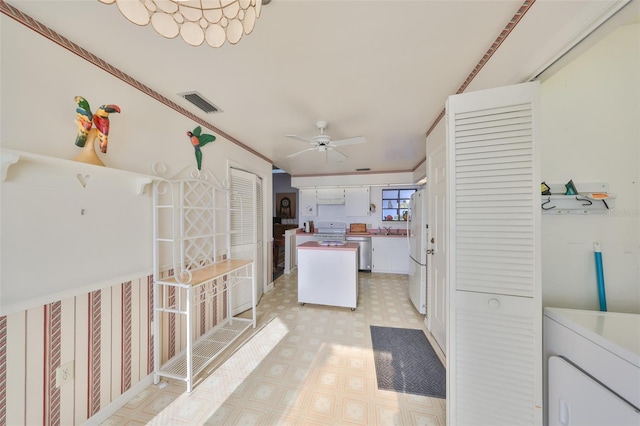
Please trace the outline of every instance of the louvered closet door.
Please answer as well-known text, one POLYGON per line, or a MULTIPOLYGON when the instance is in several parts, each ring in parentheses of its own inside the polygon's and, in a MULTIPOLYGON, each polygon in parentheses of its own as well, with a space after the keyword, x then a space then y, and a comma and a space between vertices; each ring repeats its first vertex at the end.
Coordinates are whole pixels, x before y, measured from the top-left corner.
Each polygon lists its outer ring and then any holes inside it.
POLYGON ((256 175, 255 185, 256 201, 255 217, 256 223, 256 255, 255 262, 257 301, 259 301, 263 293, 265 279, 265 275, 264 261, 266 253, 264 251, 264 243, 263 208, 262 179, 256 175))
MULTIPOLYGON (((258 219, 258 211, 262 211, 262 197, 258 195, 259 179, 255 174, 235 168, 230 168, 230 204, 231 248, 232 257, 241 258, 252 258, 255 263, 256 278, 255 276, 257 302, 262 293, 262 251, 257 248, 262 239, 258 235, 258 228, 262 229, 261 223, 258 219)), ((234 288, 232 314, 235 315, 251 308, 251 286, 240 285, 234 288)))
POLYGON ((536 150, 535 131, 539 101, 539 82, 453 96, 449 98, 447 108, 447 125, 449 224, 449 264, 450 289, 448 372, 448 423, 462 425, 529 425, 542 423, 542 403, 541 332, 539 167, 536 150))

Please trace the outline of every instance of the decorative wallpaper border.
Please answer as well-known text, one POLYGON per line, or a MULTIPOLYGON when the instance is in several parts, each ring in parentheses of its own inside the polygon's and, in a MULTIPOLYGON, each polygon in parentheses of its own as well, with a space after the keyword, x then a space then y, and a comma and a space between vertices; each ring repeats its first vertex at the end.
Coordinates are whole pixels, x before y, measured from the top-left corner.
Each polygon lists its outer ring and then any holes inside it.
POLYGON ((192 113, 144 84, 123 72, 92 53, 54 31, 38 21, 2 0, 0 0, 0 12, 10 17, 18 22, 35 31, 51 41, 66 49, 91 63, 165 105, 188 118, 209 129, 233 143, 273 165, 273 161, 244 144, 237 139, 208 122, 192 113))
MULTIPOLYGON (((220 129, 183 108, 142 83, 109 64, 103 60, 62 36, 4 1, 0 0, 0 11, 50 40, 102 69, 188 118, 208 128, 251 153, 272 164, 272 160, 257 152, 220 129)), ((537 0, 525 0, 516 13, 495 40, 485 54, 465 80, 456 93, 459 94, 463 92, 497 50, 535 2, 537 0)), ((444 116, 446 111, 443 109, 426 133, 427 138, 444 116)), ((421 159, 412 171, 416 170, 426 159, 421 159)), ((353 172, 345 174, 371 174, 374 172, 357 173, 353 172)), ((393 171, 398 173, 406 171, 393 171)), ((302 176, 314 176, 312 175, 298 175, 302 176)))
MULTIPOLYGON (((525 0, 516 13, 502 31, 472 71, 467 77, 455 94, 460 94, 464 92, 468 86, 479 73, 493 55, 535 2, 537 0, 525 0)), ((429 128, 426 134, 427 138, 445 115, 445 109, 443 109, 434 122, 429 128)))

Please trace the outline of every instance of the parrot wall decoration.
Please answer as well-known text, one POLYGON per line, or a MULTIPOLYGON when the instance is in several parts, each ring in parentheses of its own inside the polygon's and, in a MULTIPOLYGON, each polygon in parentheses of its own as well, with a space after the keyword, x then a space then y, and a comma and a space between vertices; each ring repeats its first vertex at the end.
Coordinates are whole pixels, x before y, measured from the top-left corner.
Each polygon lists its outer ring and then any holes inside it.
POLYGON ((99 144, 102 154, 107 152, 108 139, 109 127, 109 114, 114 112, 120 113, 120 109, 117 105, 111 104, 100 106, 96 112, 93 116, 93 122, 98 131, 99 144))
POLYGON ((198 170, 201 170, 202 156, 201 147, 209 143, 215 141, 216 137, 214 135, 206 134, 201 133, 202 130, 200 126, 198 126, 192 131, 188 131, 187 133, 193 146, 195 150, 195 154, 197 165, 198 170))
POLYGON ((109 113, 122 112, 117 105, 111 104, 103 105, 99 107, 95 114, 92 113, 88 102, 83 96, 75 96, 74 100, 77 106, 76 111, 77 134, 75 144, 80 147, 84 147, 87 141, 88 137, 93 125, 95 125, 99 142, 100 149, 102 153, 107 153, 109 126, 109 113))
POLYGON ((80 147, 84 147, 86 143, 89 132, 91 130, 93 118, 89 104, 83 96, 76 96, 74 99, 77 105, 76 112, 76 122, 78 129, 75 144, 80 147))

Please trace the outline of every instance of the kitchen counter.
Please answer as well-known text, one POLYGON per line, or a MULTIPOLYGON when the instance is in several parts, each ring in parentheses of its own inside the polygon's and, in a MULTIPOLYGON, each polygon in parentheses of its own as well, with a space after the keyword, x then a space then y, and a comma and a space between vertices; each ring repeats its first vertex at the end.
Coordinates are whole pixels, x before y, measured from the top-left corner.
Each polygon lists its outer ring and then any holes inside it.
MULTIPOLYGON (((399 237, 406 238, 407 234, 405 229, 401 229, 399 232, 401 233, 396 233, 396 230, 394 228, 394 232, 390 234, 378 233, 378 231, 373 229, 366 232, 346 232, 346 236, 361 236, 382 237, 398 238, 399 237)), ((296 229, 296 235, 303 235, 314 236, 316 233, 307 233, 302 229, 296 229)))
POLYGON ((297 246, 298 260, 298 302, 302 305, 309 303, 343 307, 349 307, 353 311, 357 307, 358 289, 358 243, 352 243, 336 246, 324 246, 315 241, 309 241, 297 246))
POLYGON ((298 250, 299 249, 332 250, 340 250, 353 251, 357 251, 358 247, 358 243, 347 243, 340 245, 322 245, 318 243, 320 242, 314 241, 309 241, 304 243, 297 246, 298 250))

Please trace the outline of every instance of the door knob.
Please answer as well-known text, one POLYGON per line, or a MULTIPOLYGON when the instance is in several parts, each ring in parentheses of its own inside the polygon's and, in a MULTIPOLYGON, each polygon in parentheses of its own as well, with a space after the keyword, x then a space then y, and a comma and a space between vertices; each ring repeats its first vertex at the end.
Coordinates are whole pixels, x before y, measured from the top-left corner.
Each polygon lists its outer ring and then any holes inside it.
POLYGON ((428 249, 427 248, 426 253, 432 255, 434 254, 434 250, 432 249, 428 249))

